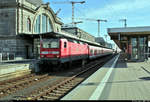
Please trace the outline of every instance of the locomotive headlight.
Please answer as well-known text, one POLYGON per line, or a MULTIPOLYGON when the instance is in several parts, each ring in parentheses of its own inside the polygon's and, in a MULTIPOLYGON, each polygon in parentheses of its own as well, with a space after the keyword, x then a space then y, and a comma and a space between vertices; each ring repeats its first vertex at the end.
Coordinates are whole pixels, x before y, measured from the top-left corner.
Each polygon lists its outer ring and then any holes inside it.
POLYGON ((41 55, 42 58, 46 56, 42 55, 41 55))
POLYGON ((48 51, 44 51, 42 52, 40 53, 42 54, 48 54, 48 51))

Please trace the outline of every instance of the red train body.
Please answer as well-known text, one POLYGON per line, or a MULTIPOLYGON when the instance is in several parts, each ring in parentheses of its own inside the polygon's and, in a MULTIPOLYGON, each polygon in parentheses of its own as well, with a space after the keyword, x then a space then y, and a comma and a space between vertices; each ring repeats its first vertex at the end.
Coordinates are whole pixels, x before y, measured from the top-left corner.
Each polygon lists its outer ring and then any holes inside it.
POLYGON ((41 43, 40 54, 40 58, 42 62, 50 64, 55 66, 59 66, 61 64, 70 62, 68 63, 71 63, 73 61, 81 60, 83 61, 91 59, 94 59, 103 56, 108 55, 113 53, 113 50, 111 49, 90 45, 89 45, 86 43, 79 41, 71 39, 59 38, 53 38, 51 39, 43 39, 41 43))

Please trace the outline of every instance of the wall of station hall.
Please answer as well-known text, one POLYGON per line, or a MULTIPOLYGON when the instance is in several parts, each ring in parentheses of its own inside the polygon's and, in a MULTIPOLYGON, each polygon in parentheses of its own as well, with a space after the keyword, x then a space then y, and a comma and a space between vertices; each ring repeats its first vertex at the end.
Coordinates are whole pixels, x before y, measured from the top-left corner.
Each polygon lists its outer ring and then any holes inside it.
POLYGON ((49 4, 44 4, 43 5, 42 0, 1 0, 0 5, 0 17, 1 15, 0 22, 0 62, 3 58, 3 60, 19 59, 34 58, 35 56, 36 50, 36 46, 33 46, 34 40, 20 35, 29 34, 37 34, 49 32, 53 31, 56 32, 61 32, 61 26, 62 24, 58 17, 57 18, 55 14, 53 11, 49 6, 49 4))

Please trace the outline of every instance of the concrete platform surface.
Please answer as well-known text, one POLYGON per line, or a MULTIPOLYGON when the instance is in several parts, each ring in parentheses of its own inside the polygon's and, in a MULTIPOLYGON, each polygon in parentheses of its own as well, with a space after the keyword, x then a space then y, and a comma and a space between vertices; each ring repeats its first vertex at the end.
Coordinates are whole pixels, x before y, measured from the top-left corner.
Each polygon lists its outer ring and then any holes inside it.
POLYGON ((34 66, 33 65, 36 60, 37 59, 25 59, 23 60, 18 60, 6 61, 0 62, 0 76, 5 75, 3 74, 13 73, 18 71, 27 70, 32 70, 34 66))
POLYGON ((14 72, 21 70, 28 70, 29 69, 29 65, 31 64, 8 64, 6 65, 0 65, 0 75, 14 72))
POLYGON ((24 75, 29 74, 30 74, 33 69, 33 65, 32 64, 34 60, 35 62, 35 59, 30 60, 32 59, 27 60, 29 59, 25 60, 16 60, 10 61, 0 62, 0 81, 1 81, 13 78, 24 75))
POLYGON ((61 100, 150 100, 150 61, 144 62, 128 62, 124 61, 120 56, 114 68, 114 64, 115 62, 118 57, 117 56, 107 63, 101 68, 86 80, 78 86, 67 95, 62 98, 61 100))

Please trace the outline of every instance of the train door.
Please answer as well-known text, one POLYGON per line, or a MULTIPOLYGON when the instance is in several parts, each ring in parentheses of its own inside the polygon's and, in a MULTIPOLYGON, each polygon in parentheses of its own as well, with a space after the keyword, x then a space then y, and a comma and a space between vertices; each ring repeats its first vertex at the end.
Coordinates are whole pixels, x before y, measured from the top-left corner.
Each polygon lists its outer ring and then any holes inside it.
POLYGON ((68 42, 64 41, 64 45, 63 48, 64 46, 64 51, 63 51, 66 57, 67 55, 68 57, 67 47, 67 43, 68 42))
POLYGON ((67 40, 61 40, 61 57, 65 57, 63 58, 68 57, 68 44, 67 40))

